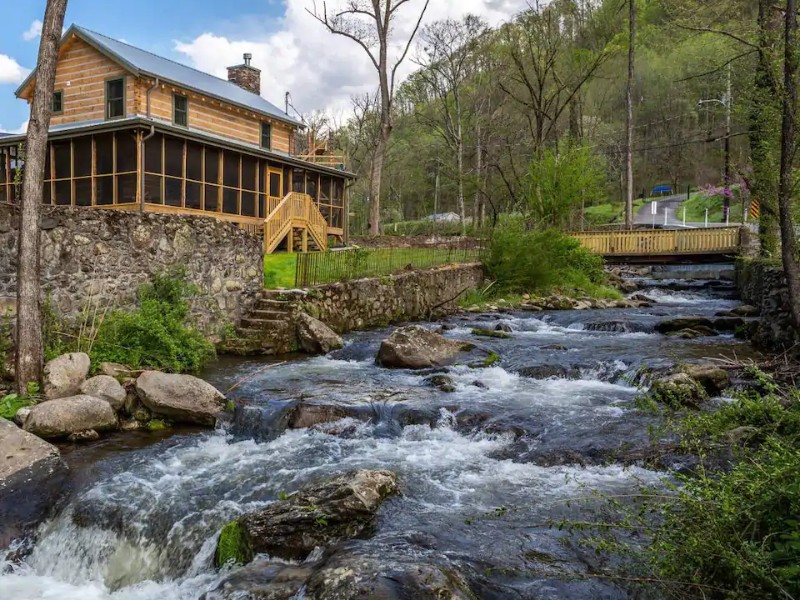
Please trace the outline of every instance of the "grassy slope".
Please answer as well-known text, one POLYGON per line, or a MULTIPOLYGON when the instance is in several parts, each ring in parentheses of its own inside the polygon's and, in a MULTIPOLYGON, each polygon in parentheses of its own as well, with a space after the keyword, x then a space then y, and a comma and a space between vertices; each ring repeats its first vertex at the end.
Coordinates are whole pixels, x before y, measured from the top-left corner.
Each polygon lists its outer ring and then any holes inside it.
MULTIPOLYGON (((701 194, 693 194, 689 200, 683 202, 676 212, 676 218, 682 219, 683 209, 686 208, 686 218, 687 222, 704 222, 705 218, 705 210, 708 209, 708 218, 710 223, 719 223, 723 221, 723 199, 720 197, 706 197, 701 194)), ((742 223, 742 204, 740 200, 734 199, 731 203, 730 223, 742 223)))

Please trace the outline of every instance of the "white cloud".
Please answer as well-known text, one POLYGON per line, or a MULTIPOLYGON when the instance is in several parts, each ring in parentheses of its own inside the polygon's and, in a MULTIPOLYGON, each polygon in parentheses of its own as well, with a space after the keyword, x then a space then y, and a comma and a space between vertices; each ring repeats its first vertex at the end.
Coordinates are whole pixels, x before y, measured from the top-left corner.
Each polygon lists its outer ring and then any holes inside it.
POLYGON ((31 41, 40 37, 41 35, 43 24, 39 19, 33 21, 28 30, 24 32, 22 36, 25 41, 31 41))
MULTIPOLYGON (((194 67, 224 78, 227 66, 241 63, 243 52, 253 53, 252 64, 262 70, 262 96, 283 108, 283 96, 286 91, 291 91, 294 106, 301 111, 326 110, 338 113, 349 110, 351 95, 372 91, 377 88, 377 77, 374 68, 363 50, 350 40, 330 34, 305 10, 313 5, 311 0, 286 0, 286 11, 278 26, 264 36, 250 39, 237 39, 206 32, 188 43, 176 42, 175 49, 186 56, 194 67)), ((446 18, 460 18, 468 14, 480 15, 492 26, 507 21, 527 6, 526 0, 432 0, 425 17, 425 23, 446 18)), ((405 40, 413 29, 423 0, 412 0, 400 10, 394 28, 395 39, 405 40)), ((402 79, 414 70, 414 64, 407 58, 398 74, 402 79)), ((393 51, 396 57, 401 49, 398 45, 393 51)))
POLYGON ((4 54, 0 54, 0 84, 14 84, 21 83, 30 71, 24 68, 20 65, 14 59, 9 56, 4 54))

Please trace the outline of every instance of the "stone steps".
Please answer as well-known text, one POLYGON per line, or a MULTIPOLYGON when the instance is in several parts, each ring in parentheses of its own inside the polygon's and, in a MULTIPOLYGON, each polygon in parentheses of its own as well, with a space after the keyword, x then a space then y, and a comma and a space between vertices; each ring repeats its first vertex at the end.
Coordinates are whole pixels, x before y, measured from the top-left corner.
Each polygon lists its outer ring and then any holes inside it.
POLYGON ((293 324, 289 318, 279 319, 270 319, 247 316, 241 320, 241 328, 246 329, 255 329, 260 331, 263 333, 268 333, 273 331, 284 330, 288 329, 293 324))

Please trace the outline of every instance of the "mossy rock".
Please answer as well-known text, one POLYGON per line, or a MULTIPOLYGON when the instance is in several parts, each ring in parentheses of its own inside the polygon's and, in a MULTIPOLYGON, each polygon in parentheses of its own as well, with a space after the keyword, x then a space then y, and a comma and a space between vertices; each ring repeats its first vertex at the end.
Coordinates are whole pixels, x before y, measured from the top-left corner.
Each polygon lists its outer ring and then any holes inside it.
POLYGON ((149 431, 153 432, 162 431, 168 429, 169 425, 163 420, 159 419, 152 419, 146 423, 146 427, 149 431))
POLYGON ((222 528, 216 550, 215 555, 215 567, 221 567, 230 562, 237 564, 247 564, 253 559, 253 551, 247 539, 245 531, 238 520, 229 523, 222 528))
POLYGON ((653 384, 650 391, 650 397, 657 402, 665 405, 673 409, 689 408, 698 409, 702 403, 708 399, 708 394, 700 383, 685 373, 678 373, 656 380, 653 384))
POLYGON ((511 335, 503 331, 492 330, 486 329, 479 329, 475 328, 477 329, 472 329, 472 334, 476 336, 497 338, 502 339, 508 339, 512 337, 511 335))

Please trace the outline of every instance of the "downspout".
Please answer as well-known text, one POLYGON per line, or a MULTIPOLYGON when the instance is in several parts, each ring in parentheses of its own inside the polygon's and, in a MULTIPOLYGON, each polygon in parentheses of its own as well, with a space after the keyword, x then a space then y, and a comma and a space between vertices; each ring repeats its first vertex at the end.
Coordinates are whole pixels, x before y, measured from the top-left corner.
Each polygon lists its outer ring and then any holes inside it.
MULTIPOLYGON (((140 160, 139 169, 140 167, 140 188, 141 192, 140 205, 140 212, 144 214, 145 210, 145 142, 153 137, 155 134, 154 124, 151 123, 149 133, 141 139, 140 160)), ((147 119, 151 119, 151 93, 159 86, 159 78, 156 77, 152 86, 147 89, 146 94, 146 115, 147 119)))

